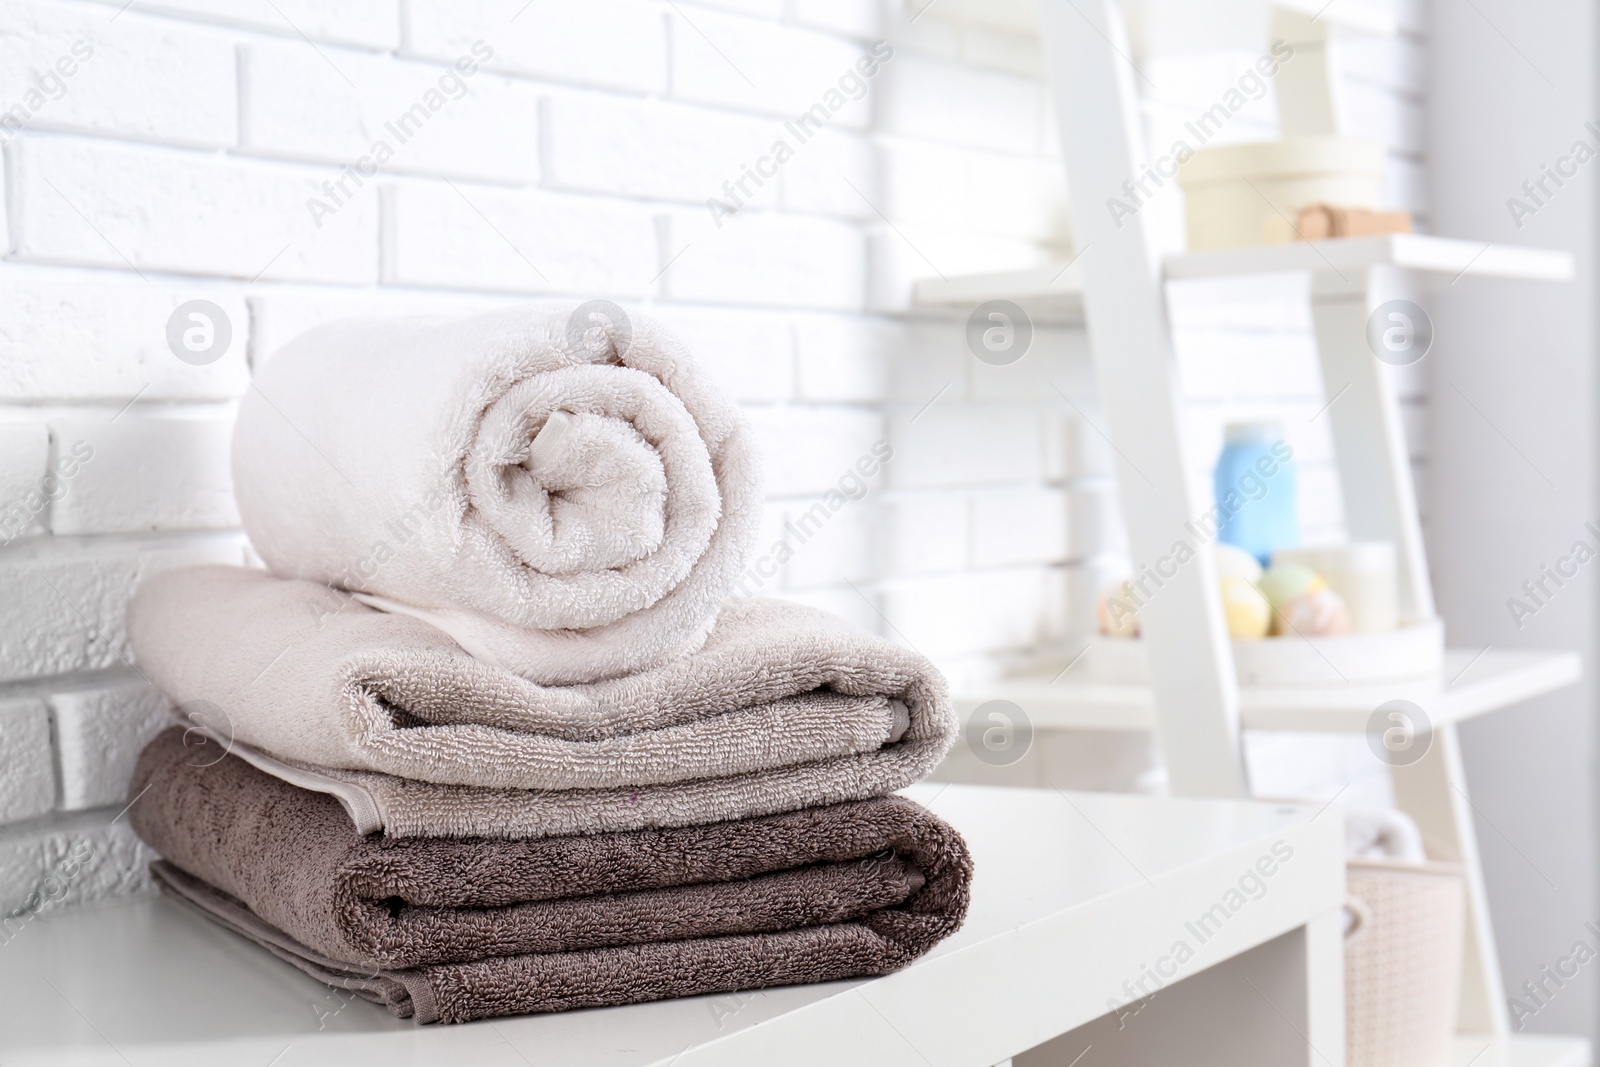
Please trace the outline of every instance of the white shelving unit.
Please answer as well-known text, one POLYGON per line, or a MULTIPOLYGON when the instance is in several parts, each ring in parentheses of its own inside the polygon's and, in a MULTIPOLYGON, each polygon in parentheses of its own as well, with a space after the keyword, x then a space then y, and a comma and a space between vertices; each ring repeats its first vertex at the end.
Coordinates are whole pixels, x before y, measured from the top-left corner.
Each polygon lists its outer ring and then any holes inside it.
MULTIPOLYGON (((1365 341, 1369 311, 1392 298, 1414 297, 1427 274, 1452 284, 1487 278, 1559 283, 1574 276, 1572 258, 1563 253, 1407 234, 1161 255, 1141 214, 1115 224, 1103 207, 1146 158, 1126 27, 1116 0, 1039 0, 1038 26, 1062 137, 1082 259, 1023 270, 920 281, 913 296, 922 306, 975 305, 997 298, 1086 320, 1109 436, 1116 442, 1119 492, 1134 560, 1155 560, 1205 507, 1191 495, 1179 421, 1180 401, 1165 300, 1168 281, 1300 271, 1310 276, 1311 307, 1326 396, 1339 398, 1328 410, 1351 539, 1392 541, 1397 547, 1402 613, 1418 620, 1436 616, 1391 368, 1377 359, 1365 341)), ((1074 678, 1065 660, 958 696, 963 716, 987 700, 1007 699, 1022 707, 1036 729, 1155 730, 1161 741, 1174 793, 1198 796, 1247 796, 1240 744, 1241 728, 1362 733, 1379 704, 1404 698, 1424 709, 1432 728, 1427 752, 1415 763, 1390 768, 1399 804, 1416 819, 1433 850, 1462 862, 1468 872, 1468 940, 1458 1021, 1458 1060, 1476 1065, 1589 1065, 1585 1039, 1513 1035, 1510 1029, 1457 733, 1460 722, 1571 685, 1581 676, 1577 654, 1466 649, 1448 651, 1439 676, 1400 684, 1240 689, 1220 607, 1213 558, 1203 550, 1140 609, 1151 665, 1149 685, 1109 684, 1074 678)), ((1314 124, 1331 108, 1301 107, 1295 109, 1298 124, 1314 124)))

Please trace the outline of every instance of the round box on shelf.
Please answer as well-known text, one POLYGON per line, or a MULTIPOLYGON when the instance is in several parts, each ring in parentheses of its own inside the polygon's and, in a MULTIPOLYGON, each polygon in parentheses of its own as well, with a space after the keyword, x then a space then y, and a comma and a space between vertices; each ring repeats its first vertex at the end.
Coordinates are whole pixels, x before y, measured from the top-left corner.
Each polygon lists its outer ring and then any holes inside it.
POLYGON ((1200 150, 1178 168, 1178 183, 1184 189, 1189 251, 1292 241, 1296 235, 1287 220, 1295 220, 1301 210, 1317 203, 1377 210, 1381 205, 1386 151, 1377 141, 1327 136, 1305 136, 1267 142, 1216 146, 1200 150))
MULTIPOLYGON (((1425 678, 1442 670, 1444 647, 1443 625, 1437 619, 1376 633, 1357 633, 1312 637, 1290 636, 1231 642, 1239 685, 1260 688, 1286 688, 1343 684, 1364 684, 1425 678)), ((1151 681, 1148 654, 1143 639, 1093 636, 1082 661, 1088 677, 1098 682, 1144 685, 1151 681)))

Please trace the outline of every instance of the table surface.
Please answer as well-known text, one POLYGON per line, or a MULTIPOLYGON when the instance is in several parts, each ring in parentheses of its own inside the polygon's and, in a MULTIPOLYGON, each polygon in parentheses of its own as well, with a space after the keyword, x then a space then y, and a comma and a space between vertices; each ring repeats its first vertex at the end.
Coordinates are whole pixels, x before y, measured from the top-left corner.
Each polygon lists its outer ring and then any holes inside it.
POLYGON ((335 992, 167 899, 145 898, 39 916, 0 948, 0 1064, 227 1064, 266 1067, 432 1064, 696 1065, 829 1062, 979 1067, 997 1062, 1107 1012, 1107 998, 1126 999, 1122 985, 1182 940, 1195 952, 1177 979, 1267 941, 1339 906, 1343 893, 1342 831, 1338 809, 929 784, 906 791, 962 830, 976 862, 972 910, 963 929, 913 966, 882 978, 445 1026, 418 1027, 374 1005, 335 992), (1216 905, 1244 902, 1204 939, 1192 922, 1216 905))

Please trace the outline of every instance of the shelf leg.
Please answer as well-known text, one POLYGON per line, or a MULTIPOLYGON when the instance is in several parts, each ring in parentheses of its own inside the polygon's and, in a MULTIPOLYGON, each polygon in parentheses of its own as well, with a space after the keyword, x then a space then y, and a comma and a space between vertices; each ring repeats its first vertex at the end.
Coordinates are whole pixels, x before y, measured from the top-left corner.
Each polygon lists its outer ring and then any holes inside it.
POLYGON ((1344 984, 1344 917, 1342 907, 1312 920, 1303 929, 1306 975, 1306 1031, 1309 1067, 1344 1067, 1346 1055, 1346 1030, 1344 984))
POLYGON ((1456 725, 1435 727, 1429 749, 1421 759, 1409 765, 1390 768, 1398 805, 1417 822, 1425 840, 1440 858, 1459 862, 1465 870, 1467 901, 1467 926, 1457 1030, 1462 1033, 1485 1034, 1504 1041, 1510 1030, 1506 999, 1489 912, 1472 810, 1468 796, 1456 725))
POLYGON ((1084 300, 1100 400, 1118 456, 1117 486, 1129 533, 1141 629, 1150 649, 1152 688, 1161 742, 1174 794, 1242 798, 1247 790, 1239 743, 1238 686, 1222 614, 1205 510, 1194 493, 1184 459, 1177 377, 1167 318, 1161 256, 1143 211, 1127 216, 1110 208, 1127 202, 1133 180, 1147 172, 1139 106, 1120 7, 1114 0, 1045 0, 1040 5, 1042 46, 1058 115, 1084 269, 1084 300))
POLYGON ((1339 471, 1346 524, 1351 540, 1383 540, 1395 544, 1402 619, 1427 620, 1434 618, 1434 606, 1409 457, 1393 381, 1394 369, 1377 359, 1367 341, 1367 322, 1371 309, 1391 299, 1402 298, 1409 292, 1403 272, 1383 265, 1343 276, 1323 271, 1313 277, 1311 306, 1328 409, 1321 417, 1329 420, 1339 471))

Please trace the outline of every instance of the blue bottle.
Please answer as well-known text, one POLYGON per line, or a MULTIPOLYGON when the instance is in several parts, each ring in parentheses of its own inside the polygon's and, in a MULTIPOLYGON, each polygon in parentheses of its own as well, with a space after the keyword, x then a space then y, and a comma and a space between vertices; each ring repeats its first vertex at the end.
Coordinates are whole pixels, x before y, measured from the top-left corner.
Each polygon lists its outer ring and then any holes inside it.
POLYGON ((1297 475, 1292 448, 1285 442, 1281 424, 1273 422, 1229 423, 1225 429, 1225 444, 1215 467, 1213 481, 1218 520, 1217 538, 1251 553, 1266 567, 1274 550, 1299 544, 1297 509, 1297 475))

